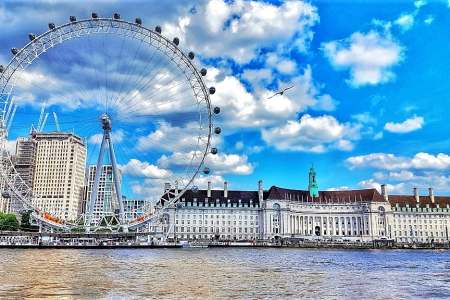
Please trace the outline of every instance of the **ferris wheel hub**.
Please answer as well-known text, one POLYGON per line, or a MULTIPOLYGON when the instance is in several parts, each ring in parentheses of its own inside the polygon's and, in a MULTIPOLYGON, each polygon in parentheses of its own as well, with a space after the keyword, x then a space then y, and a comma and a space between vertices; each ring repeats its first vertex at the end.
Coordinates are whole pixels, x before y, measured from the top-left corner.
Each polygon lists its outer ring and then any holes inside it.
POLYGON ((108 114, 104 113, 100 118, 101 123, 102 127, 102 129, 106 130, 111 131, 112 127, 112 122, 110 116, 108 114))

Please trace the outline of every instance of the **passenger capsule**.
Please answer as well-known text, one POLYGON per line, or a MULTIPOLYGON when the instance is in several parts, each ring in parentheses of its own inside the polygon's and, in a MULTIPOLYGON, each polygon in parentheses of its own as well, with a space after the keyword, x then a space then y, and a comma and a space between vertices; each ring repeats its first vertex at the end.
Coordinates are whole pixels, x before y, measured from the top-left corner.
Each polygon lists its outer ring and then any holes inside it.
POLYGON ((135 21, 136 24, 140 26, 142 25, 142 21, 141 18, 136 18, 135 21))
POLYGON ((206 76, 207 72, 208 71, 204 68, 202 68, 200 72, 202 76, 206 76))
POLYGON ((74 16, 70 16, 69 20, 71 21, 69 22, 76 22, 76 17, 74 16))
POLYGON ((12 48, 11 51, 13 55, 15 55, 20 51, 16 48, 12 48))
POLYGON ((209 88, 209 92, 212 96, 216 91, 215 87, 211 87, 209 88))
POLYGON ((221 132, 221 128, 220 127, 216 127, 214 130, 214 131, 216 134, 220 134, 221 132))
POLYGON ((2 197, 5 198, 10 198, 10 194, 6 191, 3 191, 2 193, 2 197))
POLYGON ((197 193, 198 191, 198 187, 194 185, 195 186, 192 186, 191 190, 192 192, 197 193))
POLYGON ((31 41, 35 40, 36 36, 34 34, 30 33, 28 36, 30 41, 31 41))
POLYGON ((193 60, 195 56, 195 55, 192 51, 188 53, 188 55, 189 59, 193 60))
POLYGON ((177 46, 179 45, 179 39, 180 38, 176 37, 173 39, 173 43, 177 46))
POLYGON ((2 65, 0 65, 0 73, 3 73, 4 71, 4 66, 2 65))
POLYGON ((98 14, 94 12, 91 14, 92 18, 93 19, 97 19, 98 18, 98 14))
POLYGON ((48 26, 50 30, 54 30, 56 26, 55 25, 54 23, 49 23, 48 26))
POLYGON ((215 114, 219 114, 220 112, 220 107, 216 107, 218 106, 214 107, 214 109, 213 110, 215 114))
POLYGON ((207 167, 205 167, 203 171, 204 174, 208 175, 210 173, 210 169, 207 167))
POLYGON ((120 19, 120 14, 116 13, 113 14, 113 19, 118 20, 120 19))
POLYGON ((211 149, 211 153, 215 155, 216 154, 218 153, 218 149, 214 147, 212 148, 211 149))
POLYGON ((161 34, 162 30, 160 26, 156 26, 155 29, 156 32, 160 34, 161 34))

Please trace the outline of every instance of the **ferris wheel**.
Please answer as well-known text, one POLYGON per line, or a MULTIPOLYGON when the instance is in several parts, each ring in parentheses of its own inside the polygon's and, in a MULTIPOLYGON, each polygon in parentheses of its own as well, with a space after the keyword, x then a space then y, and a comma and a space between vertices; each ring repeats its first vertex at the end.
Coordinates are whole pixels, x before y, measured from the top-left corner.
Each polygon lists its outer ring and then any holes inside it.
POLYGON ((106 158, 111 166, 114 189, 110 200, 109 213, 114 215, 115 224, 106 222, 106 226, 119 230, 136 229, 160 220, 165 209, 173 206, 187 189, 196 189, 195 178, 210 174, 210 167, 205 164, 207 156, 218 154, 218 149, 213 143, 222 129, 213 125, 214 116, 220 114, 220 108, 211 106, 210 95, 215 93, 215 87, 207 87, 204 79, 208 71, 204 68, 198 70, 194 63, 195 53, 180 50, 180 39, 175 37, 171 40, 164 36, 160 26, 150 29, 144 26, 140 17, 133 22, 125 21, 115 12, 111 18, 103 18, 92 12, 91 18, 78 20, 75 16, 71 16, 68 23, 58 26, 49 22, 47 31, 40 35, 28 34, 29 41, 23 48, 11 48, 12 58, 8 65, 0 67, 0 137, 1 145, 0 178, 2 197, 17 199, 25 208, 33 210, 33 217, 44 226, 65 230, 70 230, 81 225, 92 231, 104 225, 100 219, 93 221, 93 212, 96 206, 106 158), (44 112, 43 105, 52 108, 57 130, 69 130, 83 137, 88 149, 86 164, 94 164, 95 170, 90 194, 87 198, 82 222, 62 218, 40 204, 43 196, 35 191, 17 170, 11 153, 7 149, 8 138, 22 136, 26 126, 22 120, 28 120, 30 112, 40 113, 38 125, 33 127, 33 131, 44 131, 49 112, 44 112), (123 201, 124 190, 130 192, 138 180, 152 185, 153 190, 160 190, 156 207, 149 208, 134 219, 126 219, 123 201), (144 168, 140 173, 127 165, 130 160, 144 168), (13 119, 19 115, 22 108, 21 124, 14 125, 13 119), (147 162, 152 160, 161 164, 160 168, 147 162))

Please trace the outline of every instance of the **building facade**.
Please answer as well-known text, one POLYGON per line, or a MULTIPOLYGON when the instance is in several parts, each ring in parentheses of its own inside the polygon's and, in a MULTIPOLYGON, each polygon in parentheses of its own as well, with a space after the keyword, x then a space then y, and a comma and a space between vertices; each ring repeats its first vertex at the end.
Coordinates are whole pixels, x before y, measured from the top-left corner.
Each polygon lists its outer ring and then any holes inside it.
POLYGON ((77 219, 80 210, 83 194, 86 154, 86 146, 83 140, 74 134, 61 132, 39 133, 33 132, 30 138, 36 143, 34 174, 33 177, 33 204, 42 210, 62 219, 73 221, 77 219))
MULTIPOLYGON (((97 198, 93 209, 92 218, 93 222, 99 222, 102 216, 111 215, 115 213, 119 206, 114 186, 114 179, 112 165, 103 165, 99 180, 97 198)), ((91 165, 86 169, 85 180, 85 190, 83 198, 83 204, 81 205, 82 209, 80 213, 85 213, 89 208, 89 201, 92 195, 95 178, 96 170, 97 169, 96 165, 91 165)))
POLYGON ((314 189, 302 190, 287 189, 274 186, 267 190, 263 189, 262 182, 258 182, 258 189, 254 191, 229 191, 225 182, 223 190, 212 190, 209 182, 207 190, 187 191, 176 206, 168 209, 164 216, 164 224, 162 229, 168 238, 180 240, 220 240, 225 241, 244 240, 248 241, 289 239, 294 240, 313 240, 355 242, 390 241, 401 243, 445 243, 449 241, 450 217, 450 197, 434 197, 431 188, 428 196, 419 196, 416 188, 413 195, 388 195, 385 186, 381 186, 381 193, 374 189, 331 191, 319 191, 314 170, 310 169, 310 186, 314 189))

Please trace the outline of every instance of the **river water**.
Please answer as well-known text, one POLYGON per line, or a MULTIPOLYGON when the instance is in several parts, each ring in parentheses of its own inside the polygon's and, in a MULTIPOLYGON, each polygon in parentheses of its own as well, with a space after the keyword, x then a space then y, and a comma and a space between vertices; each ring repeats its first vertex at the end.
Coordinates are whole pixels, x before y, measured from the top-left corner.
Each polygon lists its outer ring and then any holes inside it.
POLYGON ((58 250, 0 249, 0 297, 8 299, 24 297, 66 299, 138 299, 147 298, 170 299, 360 299, 450 299, 450 252, 412 250, 408 251, 377 250, 371 251, 298 249, 222 248, 218 249, 170 249, 58 250))

